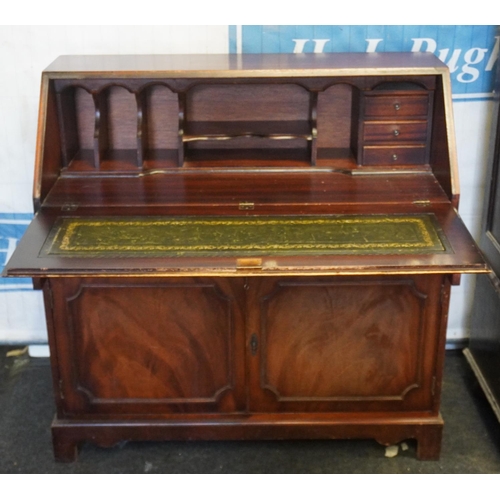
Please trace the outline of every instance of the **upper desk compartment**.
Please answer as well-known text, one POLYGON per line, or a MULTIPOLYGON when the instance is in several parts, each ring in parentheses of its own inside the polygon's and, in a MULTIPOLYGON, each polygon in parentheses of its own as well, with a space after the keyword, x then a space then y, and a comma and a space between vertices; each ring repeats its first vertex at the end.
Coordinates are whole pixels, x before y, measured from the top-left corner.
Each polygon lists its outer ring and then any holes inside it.
MULTIPOLYGON (((447 67, 431 54, 388 54, 348 54, 168 56, 75 56, 58 58, 43 74, 40 122, 34 202, 40 207, 58 180, 121 178, 140 179, 149 176, 160 179, 149 184, 161 184, 176 174, 232 176, 247 173, 264 176, 272 173, 277 175, 329 173, 333 176, 430 174, 437 180, 449 201, 458 195, 451 112, 450 82, 447 67)), ((50 200, 51 205, 69 197, 60 184, 50 200)))
POLYGON ((179 269, 199 274, 253 272, 258 268, 270 273, 328 273, 339 274, 420 272, 476 272, 486 267, 457 212, 458 186, 449 71, 433 54, 273 54, 178 56, 61 56, 43 73, 34 188, 35 208, 38 212, 5 271, 11 276, 38 276, 92 273, 175 274, 179 269))

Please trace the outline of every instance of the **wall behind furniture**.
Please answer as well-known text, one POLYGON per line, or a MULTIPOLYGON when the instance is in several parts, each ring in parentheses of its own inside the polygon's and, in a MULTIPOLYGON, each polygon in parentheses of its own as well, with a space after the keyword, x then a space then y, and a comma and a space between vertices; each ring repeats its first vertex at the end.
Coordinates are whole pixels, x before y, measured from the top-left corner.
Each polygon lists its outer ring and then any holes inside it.
MULTIPOLYGON (((75 26, 35 27, 3 26, 0 30, 0 60, 2 65, 0 79, 0 269, 10 255, 32 216, 31 198, 40 79, 42 70, 61 54, 136 54, 257 52, 424 51, 434 52, 451 67, 454 97, 454 107, 461 189, 460 213, 475 238, 479 237, 482 201, 484 197, 487 148, 492 112, 489 78, 498 55, 500 37, 495 38, 493 27, 379 26, 75 26)), ((0 278, 0 343, 46 343, 46 334, 41 293, 32 289, 30 280, 0 278)), ((448 340, 459 340, 468 337, 468 321, 475 278, 464 276, 461 286, 453 288, 448 331, 448 340)))

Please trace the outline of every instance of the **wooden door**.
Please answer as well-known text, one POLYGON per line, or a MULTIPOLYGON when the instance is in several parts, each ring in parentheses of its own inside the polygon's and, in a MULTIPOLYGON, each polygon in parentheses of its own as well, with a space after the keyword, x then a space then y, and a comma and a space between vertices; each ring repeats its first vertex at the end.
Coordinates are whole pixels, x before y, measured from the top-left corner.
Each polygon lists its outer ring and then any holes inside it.
POLYGON ((488 181, 490 188, 485 204, 483 228, 480 241, 480 245, 493 271, 488 275, 477 276, 475 295, 471 323, 471 334, 469 348, 464 351, 493 409, 500 421, 500 63, 497 63, 497 70, 493 128, 490 149, 488 181))
POLYGON ((68 278, 51 280, 53 310, 51 334, 51 345, 56 354, 55 375, 59 398, 58 405, 63 414, 107 413, 122 414, 143 414, 207 412, 231 412, 245 410, 244 352, 244 332, 242 309, 243 281, 239 279, 232 280, 195 278, 177 279, 68 278))
POLYGON ((247 321, 248 356, 250 367, 250 410, 274 412, 422 410, 437 411, 441 370, 440 361, 443 350, 449 285, 445 277, 439 275, 415 276, 276 278, 256 278, 248 280, 247 321))

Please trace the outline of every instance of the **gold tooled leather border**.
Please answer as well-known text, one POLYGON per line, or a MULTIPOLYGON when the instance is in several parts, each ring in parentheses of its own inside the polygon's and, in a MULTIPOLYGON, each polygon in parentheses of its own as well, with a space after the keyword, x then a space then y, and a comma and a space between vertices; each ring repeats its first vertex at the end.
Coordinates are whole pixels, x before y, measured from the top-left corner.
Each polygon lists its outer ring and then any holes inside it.
POLYGON ((436 226, 436 222, 431 214, 419 214, 415 215, 313 216, 291 217, 286 216, 222 217, 110 217, 102 218, 62 217, 58 219, 41 252, 46 255, 75 256, 99 256, 162 255, 177 256, 201 254, 205 255, 262 254, 327 254, 331 253, 362 254, 440 253, 446 251, 446 245, 436 226), (123 244, 128 238, 127 229, 133 226, 145 228, 162 226, 167 231, 175 231, 175 228, 192 228, 195 233, 197 226, 224 227, 227 234, 227 242, 214 244, 209 241, 197 241, 195 235, 178 244, 166 244, 159 241, 153 244, 140 242, 123 244), (358 240, 330 241, 326 242, 300 240, 300 231, 297 227, 306 226, 316 226, 321 233, 326 227, 342 229, 348 225, 350 230, 357 231, 358 240), (396 231, 391 234, 392 240, 387 238, 387 234, 371 240, 363 236, 363 227, 383 224, 412 226, 420 238, 416 241, 396 240, 396 231), (252 240, 252 228, 264 226, 282 226, 284 232, 291 231, 289 241, 276 243, 270 239, 264 243, 252 240), (232 226, 241 230, 242 225, 247 230, 245 236, 247 241, 230 239, 236 235, 230 231, 232 226), (82 245, 82 231, 89 229, 86 240, 82 245), (92 234, 92 228, 98 228, 101 230, 92 234))

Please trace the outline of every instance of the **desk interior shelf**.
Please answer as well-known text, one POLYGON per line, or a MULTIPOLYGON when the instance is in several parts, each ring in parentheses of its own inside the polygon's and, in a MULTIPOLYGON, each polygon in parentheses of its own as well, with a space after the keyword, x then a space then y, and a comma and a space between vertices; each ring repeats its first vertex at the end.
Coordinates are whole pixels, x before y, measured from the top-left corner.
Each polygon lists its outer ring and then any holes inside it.
POLYGON ((218 80, 210 85, 198 79, 182 85, 169 79, 152 79, 139 83, 137 79, 113 80, 92 79, 84 80, 59 80, 55 82, 62 146, 64 171, 70 175, 119 173, 130 175, 150 170, 166 170, 186 167, 206 167, 216 162, 219 167, 245 167, 249 161, 260 167, 313 167, 338 168, 338 159, 343 164, 340 168, 363 171, 363 166, 380 170, 429 170, 429 162, 432 100, 435 81, 427 77, 420 79, 412 76, 409 80, 397 78, 387 86, 379 84, 372 89, 365 79, 323 79, 278 82, 267 78, 257 83, 222 83, 218 80))

